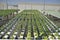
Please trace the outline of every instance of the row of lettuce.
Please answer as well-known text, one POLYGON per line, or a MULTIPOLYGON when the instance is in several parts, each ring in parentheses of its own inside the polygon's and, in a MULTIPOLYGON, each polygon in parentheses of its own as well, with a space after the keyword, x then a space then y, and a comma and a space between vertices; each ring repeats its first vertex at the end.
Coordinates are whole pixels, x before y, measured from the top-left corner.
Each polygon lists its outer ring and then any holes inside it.
POLYGON ((13 12, 19 11, 15 9, 9 9, 7 10, 0 10, 0 16, 5 16, 11 14, 13 12))
POLYGON ((57 26, 45 16, 40 12, 36 10, 25 10, 23 11, 14 18, 7 23, 7 24, 2 26, 0 29, 1 34, 0 32, 1 37, 0 38, 6 38, 16 39, 20 38, 30 40, 35 39, 33 38, 46 40, 52 39, 52 40, 60 38, 59 37, 58 31, 59 33, 59 31, 57 26), (1 33, 4 32, 4 34, 1 33), (7 32, 7 30, 8 30, 8 31, 7 32), (7 36, 8 37, 6 37, 6 36, 7 36), (57 36, 58 36, 58 37, 57 38, 57 36))

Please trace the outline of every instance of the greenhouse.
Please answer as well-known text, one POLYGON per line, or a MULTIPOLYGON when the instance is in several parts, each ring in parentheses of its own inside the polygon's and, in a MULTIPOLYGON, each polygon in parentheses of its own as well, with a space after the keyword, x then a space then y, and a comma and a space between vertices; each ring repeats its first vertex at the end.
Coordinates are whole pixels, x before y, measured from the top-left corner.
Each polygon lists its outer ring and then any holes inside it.
POLYGON ((50 0, 49 1, 47 0, 0 0, 0 39, 3 40, 60 40, 60 1, 58 0, 52 0, 54 1, 50 0))

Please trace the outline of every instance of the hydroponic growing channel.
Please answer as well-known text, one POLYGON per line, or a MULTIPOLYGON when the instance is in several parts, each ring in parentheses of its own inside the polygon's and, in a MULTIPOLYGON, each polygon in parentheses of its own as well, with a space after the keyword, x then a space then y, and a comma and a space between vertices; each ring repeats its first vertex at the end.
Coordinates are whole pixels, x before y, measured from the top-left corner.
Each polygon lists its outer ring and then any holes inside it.
POLYGON ((60 31, 58 27, 51 21, 45 16, 40 12, 37 10, 23 10, 22 12, 12 19, 6 24, 1 27, 0 30, 0 39, 21 39, 32 40, 36 39, 37 40, 43 39, 41 40, 48 40, 52 39, 52 40, 56 39, 56 40, 60 38, 60 32, 59 34, 60 31))

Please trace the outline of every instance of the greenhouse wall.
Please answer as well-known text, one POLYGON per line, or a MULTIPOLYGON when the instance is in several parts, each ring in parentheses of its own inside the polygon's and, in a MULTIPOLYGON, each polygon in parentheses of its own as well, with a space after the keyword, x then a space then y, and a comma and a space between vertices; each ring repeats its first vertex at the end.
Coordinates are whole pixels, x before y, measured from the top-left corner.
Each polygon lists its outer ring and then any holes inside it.
POLYGON ((0 10, 3 9, 7 9, 7 4, 3 3, 0 3, 0 10))
MULTIPOLYGON (((44 4, 37 4, 25 3, 20 3, 19 5, 18 3, 18 8, 22 10, 25 9, 35 9, 40 10, 44 10, 43 7, 44 9, 44 4)), ((45 4, 45 9, 48 10, 60 10, 60 5, 54 4, 45 4)))

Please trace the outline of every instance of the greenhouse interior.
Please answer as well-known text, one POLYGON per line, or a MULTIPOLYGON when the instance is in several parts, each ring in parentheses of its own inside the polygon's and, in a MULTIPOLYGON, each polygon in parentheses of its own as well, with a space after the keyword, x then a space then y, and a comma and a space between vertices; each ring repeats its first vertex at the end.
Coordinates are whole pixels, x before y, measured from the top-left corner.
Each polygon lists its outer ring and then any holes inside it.
POLYGON ((0 39, 3 40, 11 40, 9 39, 13 40, 17 39, 22 40, 60 40, 60 0, 0 0, 0 39))

